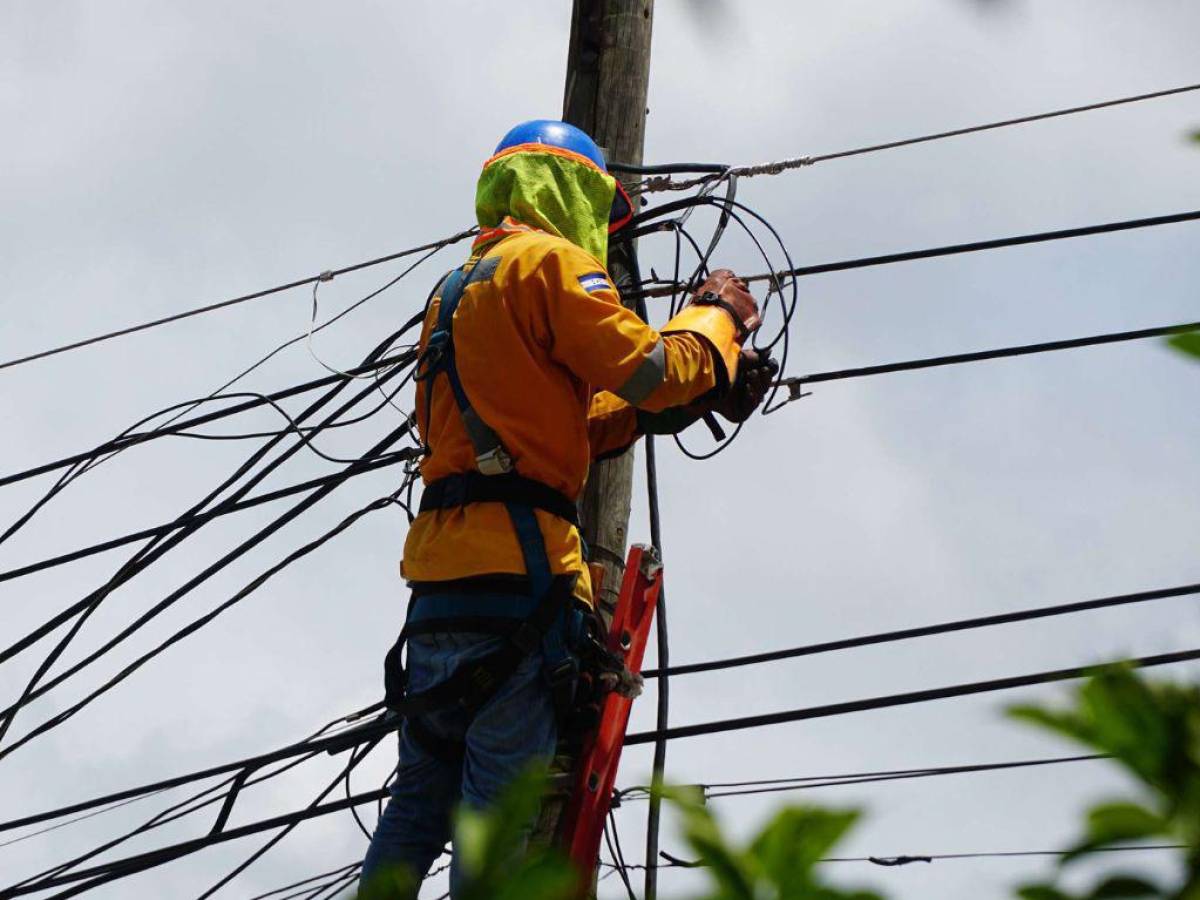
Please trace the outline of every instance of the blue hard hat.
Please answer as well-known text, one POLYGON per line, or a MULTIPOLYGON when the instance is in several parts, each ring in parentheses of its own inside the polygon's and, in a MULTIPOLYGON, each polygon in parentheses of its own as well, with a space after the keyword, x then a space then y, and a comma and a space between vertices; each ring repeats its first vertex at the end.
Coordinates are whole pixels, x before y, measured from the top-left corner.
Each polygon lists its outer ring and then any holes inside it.
POLYGON ((571 151, 587 158, 603 171, 607 171, 607 166, 600 148, 590 136, 576 126, 560 121, 540 119, 524 122, 515 126, 501 139, 494 152, 498 153, 511 147, 523 144, 538 143, 557 147, 571 151))
MULTIPOLYGON (((607 166, 601 149, 587 133, 575 126, 562 121, 539 119, 524 122, 515 126, 506 133, 495 149, 494 155, 512 147, 527 144, 542 144, 567 150, 584 157, 592 162, 602 171, 607 173, 607 166)), ((621 183, 617 181, 613 204, 609 217, 609 231, 615 231, 629 222, 633 215, 633 203, 621 183)))

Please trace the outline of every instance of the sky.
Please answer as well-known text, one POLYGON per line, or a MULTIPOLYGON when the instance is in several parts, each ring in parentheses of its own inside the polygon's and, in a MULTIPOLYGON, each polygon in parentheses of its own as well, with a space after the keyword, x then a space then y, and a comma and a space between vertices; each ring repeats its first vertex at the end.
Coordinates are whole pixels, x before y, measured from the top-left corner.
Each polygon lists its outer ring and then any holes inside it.
MULTIPOLYGON (((0 254, 4 275, 0 360, 413 246, 470 226, 477 167, 512 123, 560 112, 570 4, 540 1, 496 7, 466 4, 13 0, 0 8, 0 197, 0 254)), ((817 385, 812 396, 749 424, 733 448, 707 463, 661 443, 660 469, 672 661, 691 662, 952 619, 1197 582, 1200 524, 1196 366, 1151 341, 817 385)), ((645 160, 750 163, 831 151, 1195 82, 1200 7, 1175 0, 990 0, 696 3, 663 0, 656 6, 645 160)), ((406 522, 391 509, 374 513, 143 669, 66 724, 0 762, 0 818, 6 819, 275 748, 378 698, 383 655, 399 628, 406 598, 397 568, 406 522)), ((1200 100, 1184 96, 849 159, 742 182, 738 196, 778 227, 797 265, 1188 210, 1200 206, 1200 151, 1183 137, 1200 123, 1200 100)), ((1181 225, 804 278, 790 375, 1197 320, 1197 225, 1181 225)), ((678 725, 1200 647, 1196 599, 1180 599, 674 679, 670 721, 678 725)), ((311 292, 298 290, 0 372, 0 474, 90 448, 156 409, 204 394, 309 323, 311 292)), ((838 852, 849 856, 1039 850, 1067 846, 1086 804, 1129 787, 1106 763, 1083 764, 712 801, 731 833, 746 837, 786 800, 863 808, 863 821, 838 852)), ((1076 749, 1004 718, 1006 704, 1064 698, 1063 686, 965 698, 672 742, 667 777, 684 784, 1065 756, 1076 749)), ((210 489, 258 445, 169 439, 126 453, 80 480, 0 548, 3 570, 169 519, 210 489)), ((356 479, 17 719, 14 736, 50 716, 288 553, 395 485, 391 470, 356 479)), ((63 662, 74 662, 283 509, 277 505, 240 513, 203 530, 102 605, 63 662)), ((1009 897, 1013 885, 1051 871, 1045 859, 943 861, 894 869, 844 862, 830 876, 905 900, 1009 897)), ((360 858, 366 841, 347 814, 306 823, 216 896, 247 897, 360 858)), ((315 352, 330 365, 349 367, 418 308, 435 278, 465 255, 454 247, 316 338, 315 352)), ((0 585, 0 634, 21 635, 110 576, 127 556, 118 550, 0 585)), ((177 799, 171 793, 0 849, 4 884, 86 849, 177 799)), ((97 898, 195 897, 262 842, 260 837, 209 850, 94 892, 97 898)), ((343 762, 323 758, 245 794, 230 819, 235 825, 305 806, 343 762)), ((247 389, 272 390, 326 374, 301 343, 252 375, 247 389)), ((398 262, 321 285, 321 317, 336 313, 401 271, 398 262)), ((399 421, 388 409, 358 428, 321 439, 325 452, 355 455, 399 421)), ((0 519, 8 523, 50 486, 44 479, 0 489, 0 519)), ((274 488, 332 471, 332 464, 301 453, 263 484, 274 488)), ((641 862, 644 806, 631 803, 617 813, 627 856, 641 862)), ((0 697, 15 698, 40 657, 31 651, 0 667, 0 697)), ((744 272, 762 269, 751 244, 731 233, 715 261, 744 272)), ((355 772, 354 791, 376 787, 395 762, 389 742, 355 772)), ((211 821, 182 820, 130 852, 203 833, 211 821)), ((645 783, 650 749, 627 750, 617 783, 645 783)), ((671 241, 643 241, 643 269, 668 270, 671 241)), ((700 875, 666 871, 661 896, 688 897, 700 875)), ((648 537, 640 457, 630 535, 648 537)), ((267 411, 221 424, 237 431, 279 427, 267 411)), ((653 724, 654 693, 635 703, 632 731, 653 724)), ((661 846, 688 855, 669 816, 661 846)), ((1148 854, 1123 863, 1163 872, 1164 859, 1148 854)))

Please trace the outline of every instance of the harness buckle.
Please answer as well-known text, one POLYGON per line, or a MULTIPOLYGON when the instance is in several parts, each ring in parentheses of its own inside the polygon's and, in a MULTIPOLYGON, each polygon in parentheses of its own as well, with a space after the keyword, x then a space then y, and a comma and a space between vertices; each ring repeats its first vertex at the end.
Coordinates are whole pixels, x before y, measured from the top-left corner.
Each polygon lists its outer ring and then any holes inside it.
POLYGON ((502 446, 497 446, 475 457, 476 464, 478 471, 484 475, 493 476, 507 474, 514 470, 514 463, 510 454, 502 446))

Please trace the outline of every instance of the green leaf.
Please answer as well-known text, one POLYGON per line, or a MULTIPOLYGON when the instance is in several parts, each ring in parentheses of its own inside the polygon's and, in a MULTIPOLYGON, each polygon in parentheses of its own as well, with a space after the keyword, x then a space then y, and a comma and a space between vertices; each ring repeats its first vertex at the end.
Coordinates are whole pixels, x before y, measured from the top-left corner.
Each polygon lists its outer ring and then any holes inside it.
POLYGON ((1136 876, 1126 875, 1116 875, 1108 878, 1094 889, 1090 895, 1090 900, 1120 900, 1126 898, 1160 897, 1164 894, 1157 885, 1136 876))
POLYGON ((456 822, 453 842, 454 852, 459 858, 465 872, 470 873, 479 873, 484 868, 492 826, 487 815, 478 811, 464 808, 459 811, 456 822))
POLYGON ((1179 352, 1200 360, 1200 332, 1193 331, 1173 336, 1167 339, 1166 343, 1179 352))
POLYGON ((357 900, 386 900, 398 896, 409 896, 413 891, 416 880, 408 866, 386 866, 381 868, 373 875, 368 883, 355 895, 357 900))
POLYGON ((1098 805, 1089 810, 1087 819, 1089 836, 1098 841, 1127 841, 1159 836, 1167 832, 1170 825, 1161 816, 1135 803, 1123 801, 1119 801, 1098 805))
POLYGON ((1100 848, 1166 835, 1170 833, 1170 823, 1157 814, 1131 802, 1113 802, 1096 806, 1088 811, 1085 838, 1062 857, 1061 863, 1064 865, 1094 852, 1100 848))
POLYGON ((567 860, 556 855, 543 854, 526 863, 510 877, 504 873, 500 876, 497 887, 488 894, 489 900, 570 900, 575 894, 578 876, 574 868, 567 860))
POLYGON ((705 806, 703 791, 697 788, 674 787, 658 784, 652 786, 651 793, 659 795, 676 807, 683 820, 683 834, 690 848, 707 870, 718 891, 712 896, 727 900, 753 900, 756 874, 751 864, 728 843, 711 811, 705 806))
POLYGON ((810 807, 790 807, 782 810, 766 825, 750 845, 749 852, 771 883, 777 887, 781 896, 790 896, 812 882, 812 868, 846 833, 858 819, 859 813, 853 810, 828 810, 810 807))
POLYGON ((1200 143, 1200 128, 1192 131, 1187 134, 1187 140, 1193 143, 1200 143))

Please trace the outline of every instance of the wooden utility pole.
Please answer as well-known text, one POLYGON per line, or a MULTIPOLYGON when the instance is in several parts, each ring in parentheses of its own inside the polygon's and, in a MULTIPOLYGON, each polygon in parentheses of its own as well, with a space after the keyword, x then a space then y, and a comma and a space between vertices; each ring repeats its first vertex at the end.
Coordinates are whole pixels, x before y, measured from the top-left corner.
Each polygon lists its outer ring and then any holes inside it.
MULTIPOLYGON (((646 116, 653 10, 653 0, 574 0, 565 84, 563 119, 585 130, 605 151, 608 159, 633 164, 642 163, 646 116)), ((589 475, 581 510, 582 530, 593 560, 604 567, 603 583, 597 597, 599 609, 609 618, 619 593, 626 548, 634 457, 632 450, 612 459, 594 464, 589 475)), ((628 306, 633 302, 631 267, 622 246, 609 246, 609 271, 628 306)))
MULTIPOLYGON (((637 164, 642 163, 654 0, 574 0, 568 54, 562 119, 583 129, 604 149, 608 160, 637 164)), ((623 575, 631 501, 634 454, 632 449, 616 458, 592 464, 581 507, 582 532, 592 559, 604 569, 602 585, 596 595, 597 607, 608 624, 616 604, 623 575)), ((546 798, 532 839, 539 844, 553 841, 568 797, 573 760, 558 758, 553 766, 557 785, 546 798)), ((633 267, 623 246, 609 244, 608 269, 627 306, 634 306, 633 267)))

